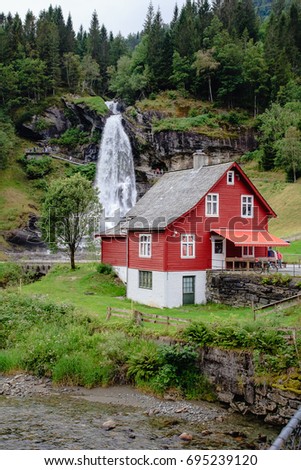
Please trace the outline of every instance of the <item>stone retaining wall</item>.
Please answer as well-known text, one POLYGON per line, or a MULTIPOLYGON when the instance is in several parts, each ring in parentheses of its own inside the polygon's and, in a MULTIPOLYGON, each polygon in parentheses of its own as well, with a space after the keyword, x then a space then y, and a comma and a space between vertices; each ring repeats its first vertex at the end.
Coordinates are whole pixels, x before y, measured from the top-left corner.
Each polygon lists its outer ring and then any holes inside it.
POLYGON ((293 296, 301 292, 301 282, 300 278, 291 278, 283 277, 283 282, 281 286, 281 276, 268 275, 264 276, 253 273, 237 273, 214 271, 207 271, 206 296, 207 300, 216 303, 220 303, 230 305, 235 307, 257 305, 264 305, 293 296), (273 279, 278 279, 278 283, 273 283, 273 279))
POLYGON ((231 408, 243 414, 249 412, 263 419, 268 423, 280 425, 285 425, 301 405, 301 386, 300 392, 281 389, 281 384, 278 386, 270 386, 265 383, 256 384, 254 376, 254 366, 252 353, 244 351, 224 350, 217 348, 213 348, 205 347, 200 350, 200 366, 202 372, 215 386, 218 398, 221 402, 229 404, 231 408))

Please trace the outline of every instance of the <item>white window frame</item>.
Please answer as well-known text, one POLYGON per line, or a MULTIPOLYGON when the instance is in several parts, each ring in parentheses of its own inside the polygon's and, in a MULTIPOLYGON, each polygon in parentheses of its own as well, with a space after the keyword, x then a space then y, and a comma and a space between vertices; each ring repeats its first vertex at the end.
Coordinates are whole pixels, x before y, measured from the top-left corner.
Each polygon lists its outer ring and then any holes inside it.
POLYGON ((253 246, 242 246, 242 257, 247 258, 254 258, 255 256, 255 247, 253 246))
POLYGON ((150 234, 139 234, 139 257, 142 258, 151 258, 152 252, 152 235, 150 234))
POLYGON ((139 273, 139 288, 143 289, 147 289, 152 290, 152 281, 153 275, 152 271, 144 271, 140 270, 139 273))
POLYGON ((233 172, 232 170, 227 172, 227 185, 234 185, 234 181, 235 181, 234 177, 235 175, 234 170, 233 172))
POLYGON ((182 234, 181 237, 181 258, 184 259, 191 258, 189 259, 195 258, 195 235, 193 234, 182 234))
POLYGON ((254 196, 252 195, 242 195, 241 198, 241 217, 246 218, 253 218, 254 216, 254 196), (244 214, 244 210, 245 208, 245 212, 244 214))
POLYGON ((206 195, 205 208, 205 213, 207 217, 218 217, 219 215, 219 194, 217 193, 210 193, 206 195))

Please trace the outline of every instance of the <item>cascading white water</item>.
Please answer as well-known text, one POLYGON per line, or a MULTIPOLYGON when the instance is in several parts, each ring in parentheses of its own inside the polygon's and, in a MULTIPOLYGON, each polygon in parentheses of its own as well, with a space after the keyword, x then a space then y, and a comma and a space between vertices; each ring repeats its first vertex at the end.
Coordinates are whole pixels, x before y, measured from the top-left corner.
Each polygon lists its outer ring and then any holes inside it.
POLYGON ((107 106, 114 114, 107 119, 103 132, 100 147, 97 164, 97 168, 95 182, 95 187, 99 188, 100 200, 103 207, 106 221, 106 228, 116 225, 119 221, 135 204, 137 195, 136 188, 134 167, 132 151, 130 142, 122 124, 122 117, 117 108, 117 103, 113 102, 106 102, 107 106))

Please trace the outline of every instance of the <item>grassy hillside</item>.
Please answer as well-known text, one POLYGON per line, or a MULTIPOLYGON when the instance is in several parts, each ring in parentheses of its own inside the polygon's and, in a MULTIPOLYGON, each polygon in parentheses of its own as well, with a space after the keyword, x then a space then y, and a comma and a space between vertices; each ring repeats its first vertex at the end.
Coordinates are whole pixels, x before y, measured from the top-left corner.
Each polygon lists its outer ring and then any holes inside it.
POLYGON ((18 140, 15 152, 9 162, 7 169, 1 171, 0 184, 0 249, 6 246, 3 236, 1 232, 6 231, 23 226, 26 222, 29 213, 35 213, 38 211, 39 199, 39 194, 33 190, 32 182, 28 180, 21 166, 17 161, 24 153, 25 148, 28 146, 28 142, 18 140))
POLYGON ((35 144, 18 138, 15 150, 10 158, 8 166, 5 170, 0 170, 0 260, 4 258, 3 251, 9 246, 5 240, 5 234, 11 230, 24 227, 27 223, 29 214, 38 214, 43 195, 48 184, 51 180, 65 175, 67 170, 72 166, 69 162, 64 162, 53 159, 51 163, 51 172, 42 179, 28 179, 23 166, 19 161, 24 155, 26 149, 34 146, 35 144))
POLYGON ((285 239, 301 239, 301 220, 300 216, 301 208, 301 178, 295 183, 287 183, 285 180, 285 174, 281 171, 262 172, 258 170, 258 166, 256 162, 252 162, 243 167, 246 173, 277 214, 277 218, 271 220, 269 224, 270 231, 275 235, 285 239))

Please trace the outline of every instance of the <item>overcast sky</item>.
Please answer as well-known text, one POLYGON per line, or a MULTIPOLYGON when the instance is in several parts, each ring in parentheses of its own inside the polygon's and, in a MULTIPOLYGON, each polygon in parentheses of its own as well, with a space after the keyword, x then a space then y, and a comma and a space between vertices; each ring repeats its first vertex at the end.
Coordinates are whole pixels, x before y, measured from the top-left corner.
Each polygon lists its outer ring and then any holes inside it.
MULTIPOLYGON (((115 36, 120 32, 124 36, 141 31, 147 12, 150 0, 70 0, 30 0, 26 1, 22 0, 9 0, 7 3, 3 1, 0 7, 0 11, 6 14, 10 12, 14 15, 17 11, 23 20, 26 13, 29 9, 37 16, 41 10, 48 9, 49 5, 56 6, 61 6, 65 20, 66 21, 70 11, 73 22, 73 26, 76 33, 78 30, 81 23, 87 32, 90 24, 93 11, 96 10, 100 24, 104 24, 108 31, 112 31, 115 36)), ((164 23, 169 23, 173 17, 174 8, 176 4, 180 7, 187 2, 185 0, 151 0, 156 12, 159 6, 164 23)))

